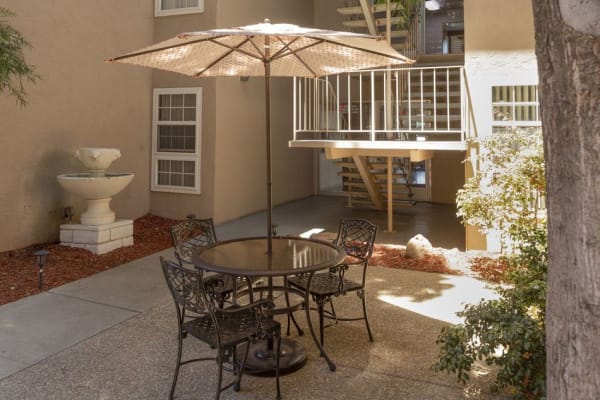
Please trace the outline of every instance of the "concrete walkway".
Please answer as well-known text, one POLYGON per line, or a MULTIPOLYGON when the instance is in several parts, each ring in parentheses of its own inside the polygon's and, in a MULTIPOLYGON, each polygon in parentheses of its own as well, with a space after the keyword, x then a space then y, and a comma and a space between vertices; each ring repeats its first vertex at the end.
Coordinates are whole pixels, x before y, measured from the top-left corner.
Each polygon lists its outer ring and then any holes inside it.
MULTIPOLYGON (((172 257, 172 249, 161 252, 27 298, 0 307, 0 399, 163 399, 168 397, 176 352, 176 325, 174 308, 159 267, 158 256, 172 257)), ((452 376, 434 372, 431 368, 437 354, 435 340, 444 324, 457 321, 454 313, 463 308, 463 303, 496 296, 484 284, 471 278, 374 267, 369 272, 368 301, 375 341, 369 343, 363 323, 344 323, 328 329, 326 333, 326 349, 339 368, 332 374, 318 354, 309 336, 294 338, 302 342, 310 354, 305 368, 281 378, 284 399, 434 399, 493 398, 486 393, 490 378, 484 367, 467 389, 457 384, 452 376)), ((334 232, 341 215, 357 215, 374 220, 381 228, 384 217, 339 207, 341 199, 314 197, 275 208, 274 221, 279 224, 281 234, 298 234, 316 226, 334 232)), ((461 247, 460 236, 453 232, 448 210, 425 205, 401 216, 404 228, 393 234, 386 233, 378 236, 378 242, 402 243, 422 229, 433 229, 427 235, 435 246, 461 247), (433 233, 437 223, 450 227, 450 233, 433 233)), ((214 363, 183 366, 176 399, 201 399, 214 397, 214 363)), ((260 234, 265 230, 264 214, 260 213, 216 227, 220 239, 260 234)), ((267 378, 245 377, 241 393, 224 392, 222 398, 261 399, 274 397, 274 381, 267 378)), ((360 303, 354 295, 339 298, 339 310, 356 310, 360 303)), ((187 339, 186 351, 205 353, 211 350, 195 344, 187 339)))

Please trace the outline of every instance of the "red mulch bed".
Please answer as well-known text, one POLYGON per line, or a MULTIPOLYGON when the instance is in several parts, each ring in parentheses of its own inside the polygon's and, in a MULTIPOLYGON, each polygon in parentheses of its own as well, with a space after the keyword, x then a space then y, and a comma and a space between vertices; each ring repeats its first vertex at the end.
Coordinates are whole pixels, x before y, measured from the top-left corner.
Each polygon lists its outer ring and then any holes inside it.
POLYGON ((134 245, 118 249, 102 255, 96 255, 86 250, 62 246, 57 243, 34 245, 20 250, 0 252, 0 305, 7 303, 41 292, 38 288, 38 269, 36 257, 32 254, 37 250, 46 249, 49 253, 43 276, 43 291, 89 276, 93 274, 154 253, 162 250, 171 247, 171 241, 169 227, 179 221, 148 214, 134 221, 134 245))
MULTIPOLYGON (((62 246, 57 243, 34 245, 15 251, 0 252, 0 305, 8 303, 94 274, 171 247, 170 226, 180 221, 148 214, 134 221, 134 245, 118 249, 102 255, 96 255, 86 250, 62 246), (41 249, 49 250, 49 255, 44 269, 43 290, 38 290, 38 270, 37 261, 33 253, 41 249)), ((404 249, 393 246, 376 245, 370 264, 394 268, 451 274, 460 274, 460 272, 449 268, 443 256, 433 254, 417 260, 406 257, 404 249)))
POLYGON ((461 275, 460 271, 449 268, 446 259, 441 255, 433 254, 427 255, 420 259, 413 259, 406 256, 405 249, 387 245, 375 245, 374 251, 370 261, 370 265, 383 266, 393 268, 413 270, 425 272, 432 272, 448 274, 461 275))
POLYGON ((481 279, 495 283, 501 283, 505 281, 506 273, 508 269, 508 264, 506 260, 502 258, 479 257, 472 260, 471 268, 481 279))

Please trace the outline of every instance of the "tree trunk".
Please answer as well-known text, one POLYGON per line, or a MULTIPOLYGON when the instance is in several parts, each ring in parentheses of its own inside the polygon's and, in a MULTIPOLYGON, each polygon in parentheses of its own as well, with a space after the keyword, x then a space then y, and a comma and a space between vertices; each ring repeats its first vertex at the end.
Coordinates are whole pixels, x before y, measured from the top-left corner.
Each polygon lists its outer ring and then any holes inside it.
POLYGON ((546 162, 549 258, 546 326, 547 340, 547 378, 548 400, 561 399, 585 400, 600 399, 600 39, 598 31, 599 9, 595 0, 533 0, 536 37, 536 50, 539 72, 539 87, 546 162), (586 16, 587 24, 580 23, 582 14, 586 16), (590 13, 598 14, 590 19, 590 13))

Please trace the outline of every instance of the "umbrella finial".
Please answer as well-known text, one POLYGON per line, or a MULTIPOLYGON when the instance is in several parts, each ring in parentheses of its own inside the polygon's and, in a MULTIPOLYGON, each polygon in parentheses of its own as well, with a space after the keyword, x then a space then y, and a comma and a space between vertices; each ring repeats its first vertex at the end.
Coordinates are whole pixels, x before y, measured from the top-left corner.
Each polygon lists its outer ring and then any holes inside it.
POLYGON ((266 24, 270 24, 271 22, 269 18, 265 18, 263 22, 266 24))

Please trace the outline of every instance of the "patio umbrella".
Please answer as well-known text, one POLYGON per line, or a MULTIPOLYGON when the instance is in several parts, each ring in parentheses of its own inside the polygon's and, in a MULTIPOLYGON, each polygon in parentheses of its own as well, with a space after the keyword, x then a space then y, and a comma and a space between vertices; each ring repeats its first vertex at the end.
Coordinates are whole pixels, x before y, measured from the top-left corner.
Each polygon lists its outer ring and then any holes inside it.
POLYGON ((223 76, 265 76, 266 106, 267 222, 268 254, 272 251, 271 138, 270 129, 270 76, 316 77, 355 70, 405 63, 413 61, 396 52, 382 37, 301 27, 289 24, 271 24, 268 19, 263 23, 228 29, 218 29, 180 34, 173 38, 127 54, 110 59, 108 61, 126 63, 171 71, 194 77, 223 76))

